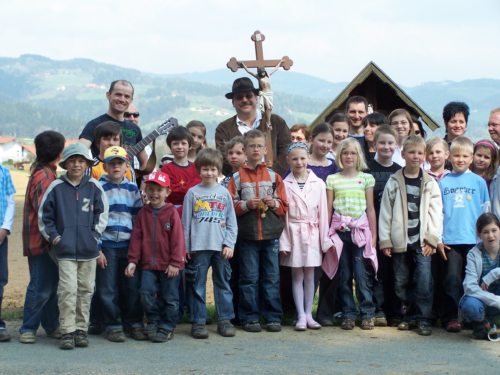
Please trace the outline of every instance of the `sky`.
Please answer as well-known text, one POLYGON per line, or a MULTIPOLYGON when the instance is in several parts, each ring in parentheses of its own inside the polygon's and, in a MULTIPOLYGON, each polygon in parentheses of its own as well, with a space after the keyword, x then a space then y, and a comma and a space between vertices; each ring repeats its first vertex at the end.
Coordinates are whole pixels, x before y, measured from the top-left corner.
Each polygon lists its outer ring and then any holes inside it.
POLYGON ((500 79, 500 0, 406 0, 346 1, 330 0, 288 1, 253 0, 248 2, 223 0, 148 0, 134 1, 84 0, 17 0, 4 1, 0 9, 0 57, 15 57, 25 53, 39 54, 57 60, 84 58, 153 73, 170 74, 207 71, 224 68, 228 60, 233 56, 241 60, 255 59, 254 45, 250 38, 255 30, 261 31, 266 38, 263 44, 265 58, 271 59, 289 56, 294 63, 291 69, 333 82, 350 81, 369 61, 373 61, 399 84, 413 86, 426 82, 447 80, 460 81, 468 79, 489 78, 500 79))

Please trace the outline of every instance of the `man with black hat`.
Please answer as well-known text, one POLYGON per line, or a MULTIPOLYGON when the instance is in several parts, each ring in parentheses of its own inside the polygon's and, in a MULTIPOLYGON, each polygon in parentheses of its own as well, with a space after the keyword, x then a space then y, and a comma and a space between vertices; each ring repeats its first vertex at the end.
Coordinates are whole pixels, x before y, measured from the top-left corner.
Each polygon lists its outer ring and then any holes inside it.
MULTIPOLYGON (((226 98, 231 99, 234 107, 236 111, 236 115, 224 121, 217 126, 215 134, 216 147, 224 153, 225 144, 231 139, 236 136, 240 136, 253 129, 258 129, 266 133, 267 128, 261 112, 257 110, 257 97, 259 90, 255 88, 251 80, 246 77, 236 79, 233 83, 232 91, 226 94, 226 98)), ((272 169, 282 176, 286 169, 286 153, 287 147, 290 142, 290 133, 286 122, 279 116, 275 114, 271 114, 271 141, 274 155, 273 156, 274 161, 272 169)), ((222 173, 227 174, 231 172, 231 167, 225 159, 222 173)))

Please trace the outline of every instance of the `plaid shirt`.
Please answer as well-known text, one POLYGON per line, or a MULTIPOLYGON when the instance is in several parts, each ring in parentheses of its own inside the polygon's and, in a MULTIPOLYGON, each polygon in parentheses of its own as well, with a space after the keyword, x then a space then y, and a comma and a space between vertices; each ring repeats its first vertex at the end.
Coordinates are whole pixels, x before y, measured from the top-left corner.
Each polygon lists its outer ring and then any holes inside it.
POLYGON ((49 185, 57 178, 55 166, 41 166, 33 171, 28 182, 25 198, 23 221, 23 256, 37 256, 50 251, 50 245, 42 236, 39 230, 38 223, 38 211, 44 194, 49 185))
POLYGON ((12 226, 14 215, 14 211, 12 206, 12 198, 15 193, 15 188, 10 174, 10 170, 0 165, 0 228, 6 229, 10 231, 12 226))

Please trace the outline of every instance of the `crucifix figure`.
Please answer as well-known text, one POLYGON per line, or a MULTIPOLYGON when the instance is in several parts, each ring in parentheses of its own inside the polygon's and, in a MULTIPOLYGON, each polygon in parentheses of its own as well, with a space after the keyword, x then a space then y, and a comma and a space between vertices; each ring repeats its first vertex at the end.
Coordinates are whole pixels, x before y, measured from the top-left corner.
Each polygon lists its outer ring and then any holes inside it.
POLYGON ((281 67, 288 71, 294 62, 287 56, 285 56, 279 60, 265 60, 263 54, 262 42, 265 40, 265 36, 259 31, 255 31, 251 38, 255 45, 256 59, 240 61, 233 57, 227 62, 227 67, 234 72, 241 68, 258 80, 259 86, 259 102, 261 111, 264 113, 264 121, 266 125, 267 141, 268 152, 266 157, 266 161, 268 165, 272 166, 273 162, 273 152, 271 140, 271 115, 273 107, 273 97, 270 80, 270 76, 274 73, 281 67), (271 67, 274 69, 268 74, 265 68, 271 67), (256 74, 249 70, 251 68, 257 68, 256 74))

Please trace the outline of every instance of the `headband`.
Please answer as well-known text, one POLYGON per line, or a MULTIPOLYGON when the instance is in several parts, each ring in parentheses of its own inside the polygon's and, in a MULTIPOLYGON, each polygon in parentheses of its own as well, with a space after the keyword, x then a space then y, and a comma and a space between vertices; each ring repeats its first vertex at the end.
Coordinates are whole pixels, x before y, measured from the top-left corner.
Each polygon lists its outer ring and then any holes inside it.
POLYGON ((290 153, 292 150, 300 148, 299 149, 307 150, 305 151, 308 152, 309 150, 309 146, 305 143, 301 142, 297 142, 295 143, 290 143, 288 147, 287 153, 290 153))
POLYGON ((485 140, 480 140, 475 144, 475 148, 481 146, 487 147, 495 153, 497 152, 497 148, 496 147, 491 141, 485 140))

